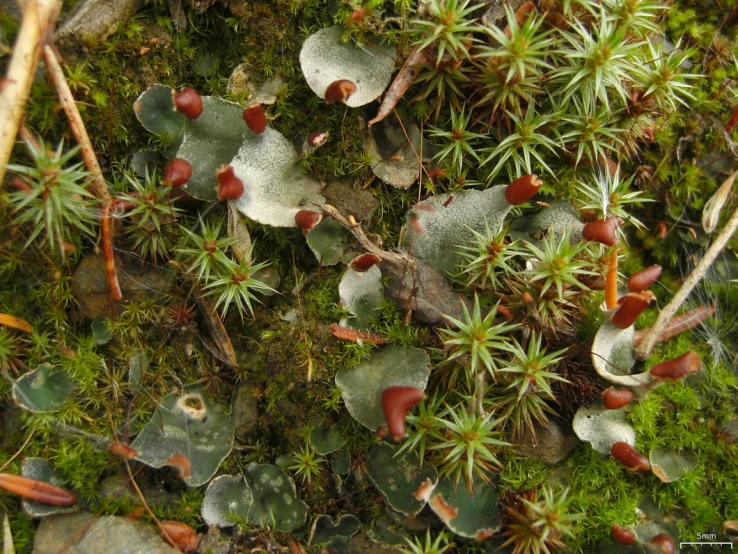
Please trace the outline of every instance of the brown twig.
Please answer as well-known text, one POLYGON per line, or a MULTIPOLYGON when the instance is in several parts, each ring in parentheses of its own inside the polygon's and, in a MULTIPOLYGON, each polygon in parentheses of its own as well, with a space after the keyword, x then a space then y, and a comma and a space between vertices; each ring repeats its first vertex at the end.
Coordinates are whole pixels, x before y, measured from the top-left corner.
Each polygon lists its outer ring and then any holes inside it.
POLYGON ((23 18, 13 50, 13 54, 5 77, 0 85, 0 183, 4 179, 5 167, 10 158, 19 128, 21 124, 38 63, 43 50, 42 46, 53 29, 61 7, 61 0, 29 0, 25 7, 23 18))
POLYGON ((321 208, 327 214, 344 226, 348 231, 352 233, 361 246, 367 251, 378 256, 384 260, 401 266, 405 266, 413 262, 408 257, 400 255, 381 249, 368 239, 362 229, 359 223, 354 220, 352 216, 351 221, 344 216, 333 205, 316 203, 315 205, 321 208))
POLYGON ((106 204, 111 203, 111 197, 107 185, 102 177, 102 172, 81 116, 58 59, 58 53, 53 46, 46 44, 43 49, 43 55, 47 73, 56 88, 60 103, 69 121, 70 127, 80 148, 80 152, 87 169, 92 175, 91 187, 96 197, 106 204))

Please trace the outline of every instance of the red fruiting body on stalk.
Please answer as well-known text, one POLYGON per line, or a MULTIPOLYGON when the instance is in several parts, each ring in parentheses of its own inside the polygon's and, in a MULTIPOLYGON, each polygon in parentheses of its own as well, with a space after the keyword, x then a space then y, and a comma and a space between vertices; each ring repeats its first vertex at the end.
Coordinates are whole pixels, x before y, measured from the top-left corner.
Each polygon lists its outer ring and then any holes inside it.
POLYGON ((420 389, 408 386, 393 386, 385 389, 382 394, 382 405, 389 432, 396 441, 405 436, 405 418, 408 411, 425 398, 424 392, 420 389))
POLYGON ((186 87, 178 92, 173 92, 173 100, 176 110, 183 114, 190 119, 198 119, 202 113, 204 108, 202 99, 198 93, 192 88, 186 87))
POLYGON ((192 176, 192 167, 189 162, 181 158, 173 158, 167 165, 164 170, 162 182, 165 186, 176 187, 186 184, 192 176))
POLYGON ((373 266, 381 261, 380 257, 374 254, 368 253, 358 256, 351 261, 349 265, 355 271, 360 272, 364 272, 369 270, 373 266))
POLYGON ((622 223, 621 217, 609 217, 601 220, 592 221, 586 224, 582 231, 583 238, 587 240, 597 242, 610 246, 617 244, 617 229, 622 223))
POLYGON ((295 222, 303 231, 307 232, 314 228, 322 219, 322 214, 314 211, 308 210, 299 210, 295 215, 295 222))
POLYGON ((628 389, 617 389, 610 387, 602 392, 602 402, 604 407, 608 409, 619 409, 631 402, 634 396, 632 392, 628 389))
POLYGON ((260 103, 255 103, 244 109, 243 114, 244 120, 251 131, 257 134, 263 133, 266 128, 267 123, 265 111, 260 103))
POLYGON ((635 535, 629 530, 617 524, 613 524, 612 528, 612 532, 613 538, 615 542, 621 545, 628 546, 632 545, 635 541, 635 535))
POLYGON ((641 292, 651 286, 660 276, 663 268, 659 265, 654 265, 637 272, 630 276, 627 282, 627 287, 630 292, 641 292))
POLYGON ((677 381, 688 375, 699 372, 701 368, 701 361, 697 353, 691 350, 676 358, 662 362, 650 368, 649 372, 652 376, 667 380, 677 381))
POLYGON ((673 554, 676 550, 676 543, 674 539, 668 534, 664 533, 660 533, 653 537, 649 542, 650 543, 656 545, 661 548, 661 554, 673 554))
POLYGON ((340 102, 345 103, 352 94, 356 92, 356 85, 350 80, 343 79, 341 80, 337 80, 330 84, 326 90, 324 98, 327 103, 340 102))
POLYGON ((534 174, 526 174, 512 182, 505 190, 505 198, 508 203, 512 205, 519 205, 525 202, 538 192, 542 185, 542 181, 534 174))
POLYGON ((611 448, 611 455, 628 469, 645 471, 650 469, 650 461, 626 442, 615 442, 611 448))
POLYGON ((229 166, 222 166, 217 172, 218 185, 217 188, 217 196, 219 200, 229 200, 236 199, 242 196, 244 192, 244 186, 242 181, 237 177, 235 175, 233 167, 229 166))
POLYGON ((75 504, 77 500, 76 495, 72 492, 46 482, 12 474, 0 473, 0 489, 10 492, 27 499, 32 500, 46 504, 58 506, 71 506, 75 504))
POLYGON ((314 131, 308 135, 306 141, 308 145, 312 148, 317 148, 323 145, 327 142, 328 138, 328 133, 324 131, 314 131))
POLYGON ((639 293, 629 293, 623 300, 618 310, 613 314, 611 322, 620 329, 625 329, 633 324, 637 318, 648 306, 653 297, 649 294, 639 293))
POLYGON ((200 540, 194 528, 184 523, 176 521, 165 520, 160 522, 161 530, 164 530, 176 547, 183 552, 188 553, 194 552, 198 547, 200 540))

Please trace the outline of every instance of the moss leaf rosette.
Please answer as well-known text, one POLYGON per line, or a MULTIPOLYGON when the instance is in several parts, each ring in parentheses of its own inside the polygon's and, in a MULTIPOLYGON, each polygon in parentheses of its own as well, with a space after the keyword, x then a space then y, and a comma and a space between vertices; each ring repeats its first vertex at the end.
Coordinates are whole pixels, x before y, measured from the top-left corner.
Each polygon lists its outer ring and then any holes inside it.
POLYGON ((279 466, 268 464, 260 464, 252 463, 246 470, 245 476, 253 495, 253 501, 248 512, 248 520, 253 524, 286 532, 291 531, 303 523, 307 513, 308 505, 297 497, 294 482, 279 466))
POLYGON ((386 443, 378 443, 371 446, 368 453, 366 468, 367 474, 377 487, 393 509, 408 516, 415 516, 425 507, 426 501, 415 497, 415 493, 426 480, 435 481, 437 477, 437 472, 433 466, 428 464, 421 468, 416 453, 402 458, 396 458, 395 454, 397 449, 386 443))
POLYGON ((617 442, 623 442, 635 447, 635 430, 628 424, 624 409, 612 410, 601 407, 580 407, 575 414, 572 424, 574 432, 582 441, 589 442, 596 451, 605 454, 609 454, 613 444, 617 442))
POLYGON ((234 476, 223 475, 217 477, 210 482, 206 490, 201 511, 202 517, 206 524, 221 527, 230 527, 236 524, 238 519, 246 518, 253 499, 251 491, 243 475, 234 476))
POLYGON ((66 371, 60 368, 46 364, 41 364, 35 369, 27 373, 13 383, 12 392, 14 402, 21 408, 35 413, 56 411, 63 408, 74 392, 76 387, 72 376, 66 371))
POLYGON ((278 227, 296 227, 295 214, 302 209, 310 209, 313 202, 323 202, 324 198, 319 195, 321 185, 307 176, 298 164, 298 154, 290 141, 274 129, 268 128, 261 134, 247 133, 237 153, 231 162, 235 174, 244 184, 244 194, 234 202, 238 210, 251 219, 260 223, 278 227))
POLYGON ((340 387, 348 412, 360 423, 373 431, 386 424, 381 399, 383 391, 389 386, 409 386, 425 390, 430 372, 430 360, 425 352, 416 348, 393 345, 387 345, 378 350, 367 360, 354 367, 342 369, 336 374, 336 384, 340 387))
POLYGON ((463 537, 474 538, 481 541, 490 537, 500 529, 501 523, 499 515, 499 493, 495 479, 490 483, 486 483, 480 480, 476 480, 471 494, 462 482, 455 486, 453 479, 445 478, 434 484, 428 482, 419 492, 419 496, 428 502, 431 508, 451 531, 463 537))
POLYGON ((345 27, 338 25, 323 29, 309 36, 303 44, 299 58, 302 71, 309 86, 319 97, 324 99, 326 90, 334 81, 349 80, 355 84, 357 90, 344 102, 350 107, 360 107, 378 98, 388 86, 394 69, 396 52, 394 47, 369 34, 364 36, 365 47, 356 47, 352 41, 342 42, 345 27))
POLYGON ((413 255, 445 277, 454 273, 463 259, 459 251, 459 246, 467 244, 474 236, 470 229, 480 232, 485 229, 485 220, 493 230, 501 224, 512 207, 505 198, 504 193, 507 186, 495 186, 483 191, 465 191, 431 197, 415 205, 407 214, 407 221, 401 231, 400 245, 404 248, 411 250, 413 255))
POLYGON ((340 325, 360 329, 366 329, 370 327, 372 318, 384 298, 382 285, 380 281, 382 275, 378 266, 374 265, 368 271, 358 272, 350 268, 344 273, 339 284, 339 294, 343 307, 349 311, 352 315, 340 321, 340 325))
POLYGON ((136 459, 152 467, 159 468, 167 465, 176 468, 185 482, 191 487, 200 486, 208 482, 216 472, 220 464, 231 451, 233 446, 234 430, 225 406, 210 402, 199 388, 189 388, 183 394, 175 393, 168 395, 161 400, 152 418, 144 427, 131 445, 139 453, 136 459))

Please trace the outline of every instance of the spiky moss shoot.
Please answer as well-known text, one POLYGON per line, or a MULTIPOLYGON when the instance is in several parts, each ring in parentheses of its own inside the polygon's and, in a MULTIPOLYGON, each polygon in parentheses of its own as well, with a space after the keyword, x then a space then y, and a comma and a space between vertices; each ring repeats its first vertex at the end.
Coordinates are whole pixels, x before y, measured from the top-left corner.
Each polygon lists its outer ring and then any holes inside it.
POLYGON ((424 539, 416 536, 412 540, 404 536, 407 545, 400 547, 400 551, 404 554, 443 554, 448 550, 454 546, 454 544, 443 530, 433 540, 430 529, 427 528, 424 539))
POLYGON ((550 487, 544 487, 538 491, 531 491, 520 497, 520 504, 516 507, 506 505, 507 515, 510 521, 502 535, 507 538, 502 547, 512 545, 512 554, 532 554, 549 553, 551 549, 559 549, 567 547, 562 541, 573 534, 571 527, 582 515, 568 512, 568 507, 571 502, 567 497, 568 489, 557 495, 550 487))
POLYGON ((547 415, 556 415, 555 411, 548 403, 557 401, 550 384, 555 381, 568 382, 559 374, 549 370, 563 359, 563 350, 547 354, 546 349, 541 346, 542 335, 534 333, 529 338, 527 350, 522 347, 516 340, 513 344, 513 358, 497 371, 501 376, 500 387, 495 387, 493 398, 487 397, 489 403, 499 409, 503 418, 510 427, 513 437, 520 436, 527 430, 534 433, 534 426, 536 422, 545 426, 548 420, 547 415))
POLYGON ((439 476, 447 476, 453 479, 456 487, 463 474, 467 490, 471 493, 473 489, 475 476, 486 482, 490 482, 491 472, 502 466, 496 454, 503 448, 511 445, 499 439, 503 436, 499 430, 503 418, 494 418, 494 412, 482 414, 468 408, 469 402, 452 406, 448 406, 438 419, 441 429, 430 447, 430 451, 438 451, 433 460, 439 470, 439 476))
POLYGON ((475 294, 473 312, 470 314, 465 304, 462 304, 464 315, 464 322, 448 316, 443 316, 459 330, 445 329, 440 330, 445 346, 452 352, 446 361, 450 361, 468 355, 470 359, 468 376, 470 383, 476 377, 480 359, 484 368, 495 378, 495 372, 501 363, 501 359, 492 352, 497 351, 511 352, 510 339, 507 333, 518 326, 514 324, 494 323, 497 309, 491 309, 482 319, 479 296, 475 294))
POLYGON ((481 232, 470 229, 474 236, 469 243, 458 247, 464 259, 459 266, 456 280, 468 287, 477 287, 481 289, 497 289, 501 287, 503 279, 511 276, 517 266, 514 259, 523 254, 516 241, 506 240, 507 230, 502 222, 494 228, 490 228, 489 222, 485 220, 485 231, 481 232))
POLYGON ((323 464, 325 463, 325 459, 318 456, 314 449, 307 443, 303 450, 294 451, 292 455, 293 464, 287 468, 294 471, 296 475, 301 477, 303 482, 309 485, 314 477, 318 476, 323 469, 323 464))

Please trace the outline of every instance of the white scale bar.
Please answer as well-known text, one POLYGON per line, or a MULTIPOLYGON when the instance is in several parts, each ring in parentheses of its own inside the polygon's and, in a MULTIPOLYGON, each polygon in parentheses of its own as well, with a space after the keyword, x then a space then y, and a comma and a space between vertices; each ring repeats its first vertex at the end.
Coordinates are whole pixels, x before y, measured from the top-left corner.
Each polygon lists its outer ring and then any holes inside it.
POLYGON ((731 542, 680 542, 680 547, 687 545, 728 545, 730 546, 732 551, 732 546, 733 546, 731 542))

